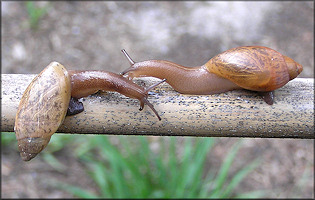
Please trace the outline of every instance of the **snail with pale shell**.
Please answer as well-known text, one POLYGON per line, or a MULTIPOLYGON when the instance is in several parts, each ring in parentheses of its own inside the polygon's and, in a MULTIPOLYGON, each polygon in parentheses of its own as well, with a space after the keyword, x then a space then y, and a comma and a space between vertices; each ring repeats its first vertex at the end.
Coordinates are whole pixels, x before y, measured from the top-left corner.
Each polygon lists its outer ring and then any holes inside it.
POLYGON ((140 110, 142 110, 145 104, 151 108, 160 121, 161 119, 151 103, 147 100, 148 92, 164 81, 164 80, 145 89, 125 78, 117 74, 109 72, 92 70, 90 71, 66 70, 66 68, 57 62, 52 62, 38 75, 34 78, 25 91, 21 99, 16 116, 14 128, 18 142, 18 147, 21 158, 25 161, 29 161, 45 148, 49 142, 51 137, 57 130, 62 123, 66 115, 73 115, 84 111, 83 105, 78 99, 95 93, 100 90, 105 91, 115 91, 131 98, 139 99, 140 103, 140 110))

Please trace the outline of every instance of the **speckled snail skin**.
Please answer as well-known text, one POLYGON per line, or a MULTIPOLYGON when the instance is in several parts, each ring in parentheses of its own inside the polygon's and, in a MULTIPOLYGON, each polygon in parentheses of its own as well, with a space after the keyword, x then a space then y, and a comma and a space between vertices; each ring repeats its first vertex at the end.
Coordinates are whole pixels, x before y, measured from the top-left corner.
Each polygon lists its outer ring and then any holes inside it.
POLYGON ((51 137, 57 130, 62 123, 66 115, 71 115, 79 113, 84 110, 83 105, 78 99, 95 93, 100 90, 107 91, 115 91, 132 98, 140 100, 140 110, 142 110, 145 103, 152 109, 160 121, 161 119, 151 103, 147 100, 148 92, 165 80, 153 85, 146 89, 141 87, 129 80, 117 74, 104 71, 69 71, 63 66, 57 62, 52 62, 37 76, 34 78, 25 91, 21 99, 16 116, 14 128, 18 142, 18 147, 21 158, 25 161, 29 161, 45 148, 49 142, 51 137))
POLYGON ((245 46, 230 49, 219 54, 200 67, 185 67, 172 62, 161 60, 151 60, 140 62, 134 62, 129 56, 125 50, 122 50, 130 63, 131 67, 122 72, 121 75, 126 75, 131 80, 135 77, 140 77, 149 76, 164 79, 177 91, 184 94, 211 94, 220 93, 241 88, 258 92, 267 104, 273 105, 273 91, 283 86, 289 81, 293 79, 299 75, 304 68, 292 59, 283 55, 276 51, 267 47, 257 46, 245 46))

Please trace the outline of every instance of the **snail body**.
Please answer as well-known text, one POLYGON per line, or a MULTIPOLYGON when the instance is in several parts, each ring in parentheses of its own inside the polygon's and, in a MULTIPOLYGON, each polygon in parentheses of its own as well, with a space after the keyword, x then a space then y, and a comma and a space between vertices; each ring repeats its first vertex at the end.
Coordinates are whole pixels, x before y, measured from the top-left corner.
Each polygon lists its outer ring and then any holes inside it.
POLYGON ((120 93, 128 97, 138 99, 140 102, 140 110, 142 110, 145 104, 149 106, 158 118, 160 121, 161 119, 157 112, 154 108, 152 104, 147 100, 148 92, 166 80, 163 80, 147 88, 143 88, 129 80, 117 74, 110 72, 105 71, 89 70, 90 71, 82 70, 68 70, 71 78, 71 97, 78 99, 95 93, 100 90, 105 91, 115 91, 120 93))
POLYGON ((151 60, 140 62, 134 62, 123 49, 123 52, 130 62, 131 67, 121 73, 122 75, 126 74, 127 78, 132 79, 136 77, 150 76, 166 80, 176 91, 185 94, 215 94, 237 89, 244 89, 256 91, 263 95, 263 99, 269 104, 273 103, 272 91, 281 87, 299 75, 303 68, 300 64, 288 57, 283 55, 276 51, 267 47, 257 46, 245 46, 231 49, 219 54, 200 67, 185 67, 172 62, 161 60, 151 60))
POLYGON ((147 100, 148 92, 165 80, 153 85, 146 89, 141 87, 129 80, 117 74, 104 71, 90 71, 66 70, 66 68, 57 62, 52 62, 38 75, 32 81, 24 92, 20 102, 16 116, 14 128, 18 142, 18 147, 21 157, 25 161, 29 161, 45 148, 49 142, 52 135, 56 132, 63 121, 66 115, 71 115, 79 113, 84 110, 83 105, 78 99, 95 93, 100 90, 107 91, 115 91, 132 98, 140 100, 140 110, 142 110, 145 104, 151 108, 160 121, 161 119, 151 103, 147 100))

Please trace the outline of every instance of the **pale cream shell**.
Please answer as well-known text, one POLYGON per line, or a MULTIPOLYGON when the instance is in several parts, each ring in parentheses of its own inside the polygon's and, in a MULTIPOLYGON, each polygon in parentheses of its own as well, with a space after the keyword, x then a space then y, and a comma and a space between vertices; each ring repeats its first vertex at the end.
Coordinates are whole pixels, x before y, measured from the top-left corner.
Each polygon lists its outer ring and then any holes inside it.
POLYGON ((26 161, 31 159, 46 147, 50 139, 51 135, 55 133, 65 118, 71 95, 71 86, 70 77, 65 67, 57 62, 52 62, 37 76, 33 80, 26 89, 21 99, 16 116, 14 128, 18 142, 18 146, 22 159, 26 161))

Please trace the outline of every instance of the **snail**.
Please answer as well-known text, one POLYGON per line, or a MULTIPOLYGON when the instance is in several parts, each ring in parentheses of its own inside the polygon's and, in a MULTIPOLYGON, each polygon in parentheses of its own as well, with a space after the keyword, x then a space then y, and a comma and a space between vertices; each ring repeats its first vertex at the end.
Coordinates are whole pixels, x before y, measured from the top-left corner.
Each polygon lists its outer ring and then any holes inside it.
POLYGON ((267 47, 259 46, 244 46, 242 47, 233 48, 217 55, 200 67, 185 67, 172 62, 161 60, 151 60, 140 62, 134 62, 130 57, 125 50, 121 50, 127 58, 131 66, 120 74, 125 76, 131 80, 135 77, 140 77, 149 76, 163 79, 177 91, 184 94, 214 94, 239 89, 245 89, 255 91, 259 93, 267 104, 273 105, 273 91, 283 86, 289 81, 293 79, 299 75, 304 68, 292 59, 283 55, 276 51, 267 47))
POLYGON ((129 80, 117 74, 104 71, 88 71, 68 70, 62 65, 57 62, 52 62, 39 74, 35 77, 24 92, 18 107, 16 116, 14 129, 18 143, 18 147, 21 158, 25 161, 29 161, 45 148, 49 142, 51 137, 57 130, 62 123, 66 115, 73 115, 82 112, 84 109, 83 105, 78 99, 95 93, 100 90, 109 91, 116 91, 126 96, 140 100, 140 110, 142 110, 145 104, 151 108, 160 121, 161 119, 151 103, 147 100, 148 92, 164 81, 159 82, 145 89, 141 87, 129 80))

